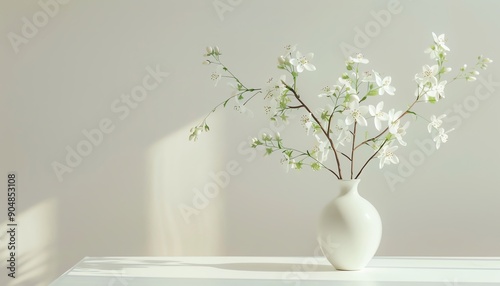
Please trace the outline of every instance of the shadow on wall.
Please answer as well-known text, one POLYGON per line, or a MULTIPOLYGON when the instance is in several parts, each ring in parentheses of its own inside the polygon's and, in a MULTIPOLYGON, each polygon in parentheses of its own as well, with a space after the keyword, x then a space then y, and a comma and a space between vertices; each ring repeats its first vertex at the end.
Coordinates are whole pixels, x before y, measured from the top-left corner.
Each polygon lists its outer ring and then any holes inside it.
MULTIPOLYGON (((151 183, 149 197, 147 201, 149 213, 149 238, 147 251, 151 255, 221 255, 224 250, 225 200, 217 174, 225 168, 225 159, 217 154, 224 154, 222 142, 216 134, 209 134, 212 136, 203 136, 203 142, 194 143, 188 141, 189 130, 191 126, 184 126, 177 131, 158 141, 149 151, 151 183)), ((224 126, 224 122, 214 122, 219 126, 224 126)), ((200 122, 192 122, 192 127, 200 122)), ((216 120, 215 116, 212 121, 216 120)))
MULTIPOLYGON (((48 285, 51 281, 51 277, 57 275, 57 269, 58 263, 57 258, 54 252, 56 227, 58 204, 57 199, 47 199, 37 203, 25 211, 18 213, 16 220, 17 226, 15 226, 15 249, 8 249, 2 245, 0 252, 0 257, 10 259, 10 252, 15 252, 15 278, 1 277, 6 280, 8 286, 28 285, 33 286, 43 286, 48 285)), ((10 241, 10 234, 3 232, 0 238, 1 241, 7 243, 10 241)), ((8 268, 4 273, 5 276, 11 272, 8 268)), ((7 220, 1 223, 7 227, 7 220)), ((10 262, 7 262, 5 267, 9 267, 10 262)))

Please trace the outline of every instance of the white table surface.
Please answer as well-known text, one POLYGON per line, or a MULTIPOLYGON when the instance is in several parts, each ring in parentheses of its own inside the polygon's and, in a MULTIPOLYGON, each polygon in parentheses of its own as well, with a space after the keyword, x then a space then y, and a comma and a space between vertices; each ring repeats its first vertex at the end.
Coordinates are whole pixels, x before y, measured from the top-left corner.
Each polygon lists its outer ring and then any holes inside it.
POLYGON ((49 286, 77 286, 81 285, 104 286, 187 286, 200 285, 207 286, 288 285, 298 285, 302 286, 319 285, 352 286, 365 285, 390 286, 418 285, 433 286, 500 285, 500 257, 375 257, 365 269, 358 271, 336 271, 324 257, 86 257, 56 280, 49 286))

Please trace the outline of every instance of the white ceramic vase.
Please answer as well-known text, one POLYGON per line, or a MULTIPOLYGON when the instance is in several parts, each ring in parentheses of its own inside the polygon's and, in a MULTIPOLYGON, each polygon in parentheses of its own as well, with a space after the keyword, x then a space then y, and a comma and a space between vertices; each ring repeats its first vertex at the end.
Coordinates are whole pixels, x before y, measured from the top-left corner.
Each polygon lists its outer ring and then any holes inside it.
POLYGON ((382 233, 382 225, 380 217, 377 211, 373 205, 365 199, 359 195, 358 190, 359 179, 351 180, 340 180, 340 195, 325 206, 320 216, 318 235, 318 241, 323 253, 330 263, 338 270, 358 270, 363 269, 374 256, 379 246, 382 233))

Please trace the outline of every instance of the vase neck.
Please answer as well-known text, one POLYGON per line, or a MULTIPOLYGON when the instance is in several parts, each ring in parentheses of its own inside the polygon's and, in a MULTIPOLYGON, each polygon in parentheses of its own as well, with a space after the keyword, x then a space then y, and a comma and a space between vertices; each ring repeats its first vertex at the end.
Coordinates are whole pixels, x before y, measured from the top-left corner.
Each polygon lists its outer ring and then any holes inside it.
POLYGON ((352 194, 356 194, 358 193, 358 189, 357 189, 359 182, 360 184, 360 179, 353 179, 351 180, 340 180, 340 195, 352 194))

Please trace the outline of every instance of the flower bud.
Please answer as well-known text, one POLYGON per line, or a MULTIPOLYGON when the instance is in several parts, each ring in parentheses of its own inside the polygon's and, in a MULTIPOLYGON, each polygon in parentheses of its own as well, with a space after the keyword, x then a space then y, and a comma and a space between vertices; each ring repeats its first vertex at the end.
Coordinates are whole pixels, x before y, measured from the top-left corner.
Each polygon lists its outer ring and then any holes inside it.
POLYGON ((207 46, 206 48, 207 54, 211 54, 213 52, 213 48, 211 46, 207 46))
POLYGON ((210 63, 210 61, 208 60, 206 60, 201 63, 204 65, 209 65, 210 63))
POLYGON ((215 46, 214 48, 214 52, 216 55, 220 55, 220 51, 218 46, 215 46))
POLYGON ((281 57, 278 57, 278 61, 279 65, 285 65, 286 63, 286 61, 284 57, 283 56, 279 56, 281 57))

